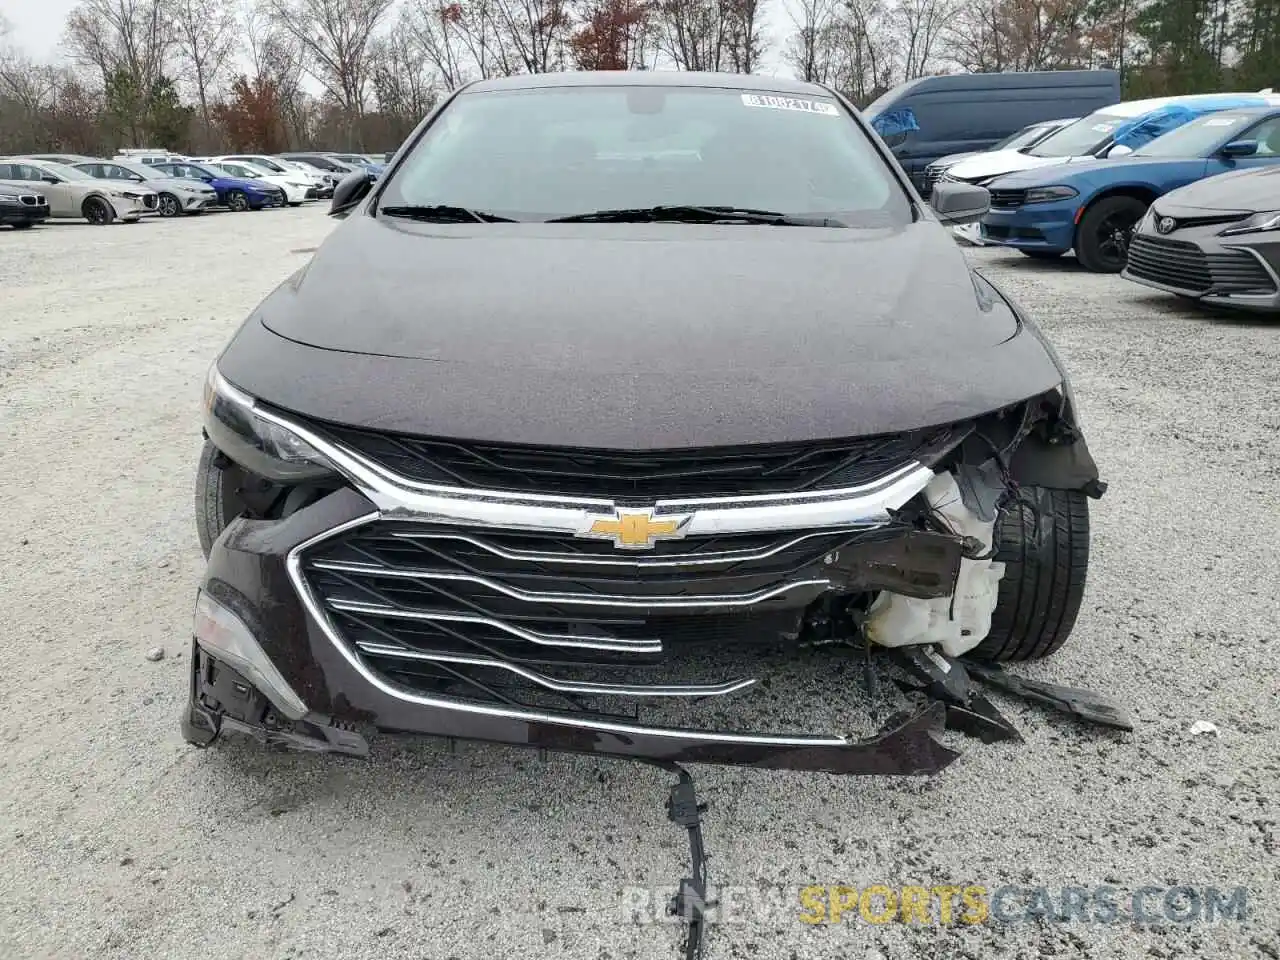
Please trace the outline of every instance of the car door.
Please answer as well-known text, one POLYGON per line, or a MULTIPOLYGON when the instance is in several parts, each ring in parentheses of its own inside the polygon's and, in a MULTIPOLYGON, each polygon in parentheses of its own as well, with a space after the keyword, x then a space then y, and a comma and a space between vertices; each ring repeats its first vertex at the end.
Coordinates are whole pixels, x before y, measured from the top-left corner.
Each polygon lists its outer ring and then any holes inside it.
POLYGON ((21 179, 31 182, 32 190, 45 196, 49 203, 51 215, 55 217, 79 217, 81 205, 76 191, 60 179, 55 183, 46 182, 44 178, 52 175, 42 168, 27 164, 15 164, 14 167, 21 172, 21 179))

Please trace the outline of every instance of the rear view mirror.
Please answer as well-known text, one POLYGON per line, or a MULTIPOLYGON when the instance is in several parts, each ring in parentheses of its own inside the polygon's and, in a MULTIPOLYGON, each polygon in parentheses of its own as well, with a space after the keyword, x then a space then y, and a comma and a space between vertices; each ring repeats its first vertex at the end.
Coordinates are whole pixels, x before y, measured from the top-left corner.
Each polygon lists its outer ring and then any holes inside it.
POLYGON ((55 176, 46 174, 41 177, 41 181, 45 183, 53 184, 57 184, 61 182, 59 178, 55 176))
POLYGON ((343 218, 370 193, 373 185, 373 178, 365 169, 359 169, 347 175, 335 186, 329 215, 339 218, 343 218))
POLYGON ((940 182, 934 186, 929 201, 931 207, 940 220, 950 225, 958 225, 979 221, 990 209, 990 193, 985 187, 959 182, 940 182))
POLYGON ((1257 153, 1258 147, 1258 141, 1254 140, 1237 140, 1229 143, 1222 147, 1220 153, 1225 157, 1240 157, 1251 156, 1257 153))

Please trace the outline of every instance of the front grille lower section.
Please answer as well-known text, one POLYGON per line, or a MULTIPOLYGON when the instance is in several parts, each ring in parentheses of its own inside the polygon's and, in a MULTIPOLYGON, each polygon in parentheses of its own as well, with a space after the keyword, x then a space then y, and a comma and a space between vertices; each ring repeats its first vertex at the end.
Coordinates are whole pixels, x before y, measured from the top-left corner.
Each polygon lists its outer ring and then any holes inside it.
POLYGON ((1206 253, 1199 245, 1185 241, 1135 234, 1129 246, 1127 268, 1130 275, 1195 295, 1218 294, 1267 294, 1276 292, 1275 281, 1255 256, 1246 251, 1236 250, 1219 253, 1206 253))
POLYGON ((930 597, 949 593, 961 558, 956 539, 896 525, 872 530, 833 530, 695 537, 662 543, 641 555, 619 552, 609 543, 558 535, 380 519, 314 546, 301 557, 301 575, 341 639, 372 673, 413 692, 486 704, 672 725, 705 725, 719 707, 690 714, 694 704, 714 701, 790 672, 814 672, 805 684, 826 684, 832 670, 797 654, 797 642, 829 591, 856 595, 884 582, 930 597))
POLYGON ((408 436, 323 424, 315 425, 333 439, 397 475, 421 482, 481 489, 641 501, 687 497, 787 493, 850 487, 876 480, 913 459, 927 465, 966 436, 971 425, 964 423, 905 433, 818 442, 695 449, 634 451, 524 446, 408 436))
POLYGON ((157 206, 157 197, 153 194, 143 196, 142 200, 144 207, 148 209, 155 209, 157 206))

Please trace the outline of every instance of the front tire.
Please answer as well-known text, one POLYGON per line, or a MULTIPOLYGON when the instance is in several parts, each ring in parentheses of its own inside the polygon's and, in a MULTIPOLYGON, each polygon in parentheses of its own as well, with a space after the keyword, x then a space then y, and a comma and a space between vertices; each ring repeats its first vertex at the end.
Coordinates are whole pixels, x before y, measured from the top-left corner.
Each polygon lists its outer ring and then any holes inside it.
POLYGON ((9 225, 15 230, 22 230, 31 228, 34 224, 31 222, 16 222, 9 225))
POLYGON ((292 201, 287 204, 291 207, 300 207, 303 203, 300 201, 292 201))
POLYGON ((82 215, 92 225, 107 225, 113 222, 115 218, 115 212, 111 205, 104 199, 100 197, 90 197, 85 200, 82 206, 82 215))
POLYGON ((249 209, 249 203, 247 195, 242 190, 232 190, 228 195, 228 207, 235 212, 243 212, 249 209))
POLYGON ((997 560, 1006 564, 988 636, 971 653, 975 659, 993 661, 1019 661, 1045 658, 1061 648, 1072 632, 1083 599, 1089 558, 1090 532, 1088 498, 1083 492, 1023 486, 1017 499, 1002 511, 996 528, 997 560))
POLYGON ((159 198, 158 203, 158 209, 159 215, 163 218, 172 218, 178 216, 182 210, 181 203, 175 195, 168 193, 162 193, 159 198))
POLYGON ((200 546, 205 558, 209 556, 213 544, 224 529, 247 509, 240 492, 246 478, 244 471, 228 459, 211 442, 206 441, 199 460, 195 488, 195 519, 200 546))
POLYGON ((1036 260, 1056 260, 1062 256, 1062 251, 1034 250, 1019 250, 1023 255, 1036 260))
POLYGON ((1145 214, 1148 205, 1134 196, 1108 196, 1094 203, 1086 210, 1077 227, 1075 248, 1078 260, 1088 270, 1101 273, 1118 273, 1126 267, 1129 239, 1133 229, 1145 214))

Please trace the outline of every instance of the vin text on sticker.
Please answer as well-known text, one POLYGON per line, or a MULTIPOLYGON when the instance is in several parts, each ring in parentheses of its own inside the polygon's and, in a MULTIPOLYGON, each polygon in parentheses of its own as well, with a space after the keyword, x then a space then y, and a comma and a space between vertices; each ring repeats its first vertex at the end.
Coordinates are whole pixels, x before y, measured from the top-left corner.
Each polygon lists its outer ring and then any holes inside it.
POLYGON ((740 96, 745 106, 799 111, 832 116, 839 116, 839 111, 835 105, 806 99, 744 93, 740 96))

